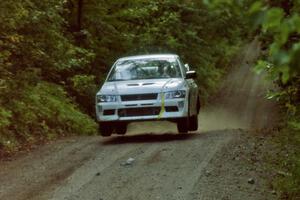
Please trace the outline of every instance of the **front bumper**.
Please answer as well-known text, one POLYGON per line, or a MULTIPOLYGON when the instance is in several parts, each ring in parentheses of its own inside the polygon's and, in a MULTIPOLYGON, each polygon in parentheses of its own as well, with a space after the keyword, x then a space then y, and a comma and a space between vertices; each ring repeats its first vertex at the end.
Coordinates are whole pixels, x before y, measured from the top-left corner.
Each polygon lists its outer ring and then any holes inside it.
POLYGON ((187 98, 183 98, 179 99, 165 99, 163 103, 162 100, 148 100, 124 102, 120 101, 116 102, 96 103, 96 110, 97 120, 102 122, 105 121, 134 121, 157 120, 169 120, 186 117, 188 116, 188 104, 187 98))

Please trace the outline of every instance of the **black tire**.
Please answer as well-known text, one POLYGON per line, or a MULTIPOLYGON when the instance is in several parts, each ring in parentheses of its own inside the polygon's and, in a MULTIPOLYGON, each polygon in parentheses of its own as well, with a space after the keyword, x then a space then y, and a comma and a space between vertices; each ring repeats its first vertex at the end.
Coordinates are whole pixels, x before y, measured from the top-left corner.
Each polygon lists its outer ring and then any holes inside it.
POLYGON ((198 129, 198 116, 196 115, 191 117, 190 116, 189 123, 189 131, 197 131, 198 129))
POLYGON ((105 137, 111 136, 112 132, 113 132, 113 128, 112 123, 106 122, 100 122, 99 125, 99 130, 101 135, 105 137))
POLYGON ((125 123, 118 123, 117 122, 116 127, 115 129, 117 134, 120 135, 125 135, 127 131, 127 124, 125 123))
POLYGON ((177 129, 179 133, 187 133, 189 129, 189 127, 188 118, 184 118, 177 121, 177 129))
POLYGON ((197 102, 197 113, 199 114, 201 107, 200 97, 198 95, 197 102))

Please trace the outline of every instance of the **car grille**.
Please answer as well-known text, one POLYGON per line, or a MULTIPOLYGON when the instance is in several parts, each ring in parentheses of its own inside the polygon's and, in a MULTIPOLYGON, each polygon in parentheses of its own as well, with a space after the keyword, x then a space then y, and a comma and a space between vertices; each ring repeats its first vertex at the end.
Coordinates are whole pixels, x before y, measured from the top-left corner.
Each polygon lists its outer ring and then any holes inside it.
POLYGON ((113 109, 109 110, 105 110, 103 111, 103 115, 107 115, 105 116, 110 115, 114 115, 115 114, 115 110, 113 109))
POLYGON ((158 115, 160 113, 161 107, 144 107, 142 108, 133 108, 119 109, 118 111, 118 115, 121 117, 126 117, 141 116, 158 115))
POLYGON ((125 95, 121 95, 121 100, 124 101, 131 101, 146 100, 153 100, 157 99, 158 94, 156 93, 152 93, 148 94, 141 94, 125 95))

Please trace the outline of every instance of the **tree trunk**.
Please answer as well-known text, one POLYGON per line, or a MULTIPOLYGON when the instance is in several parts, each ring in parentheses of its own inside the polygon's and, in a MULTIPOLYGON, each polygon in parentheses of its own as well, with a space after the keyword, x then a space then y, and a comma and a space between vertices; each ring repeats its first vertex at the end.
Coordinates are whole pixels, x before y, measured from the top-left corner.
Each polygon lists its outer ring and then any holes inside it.
POLYGON ((82 28, 82 24, 83 8, 83 0, 78 0, 78 5, 77 20, 77 25, 78 33, 82 28))

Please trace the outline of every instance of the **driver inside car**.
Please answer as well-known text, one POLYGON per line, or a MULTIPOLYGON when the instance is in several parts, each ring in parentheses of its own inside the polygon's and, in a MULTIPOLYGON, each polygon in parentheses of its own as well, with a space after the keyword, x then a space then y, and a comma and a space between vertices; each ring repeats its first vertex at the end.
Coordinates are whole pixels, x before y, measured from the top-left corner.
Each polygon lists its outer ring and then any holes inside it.
POLYGON ((161 64, 158 68, 158 72, 161 78, 170 78, 171 76, 171 68, 170 63, 165 63, 161 64))

